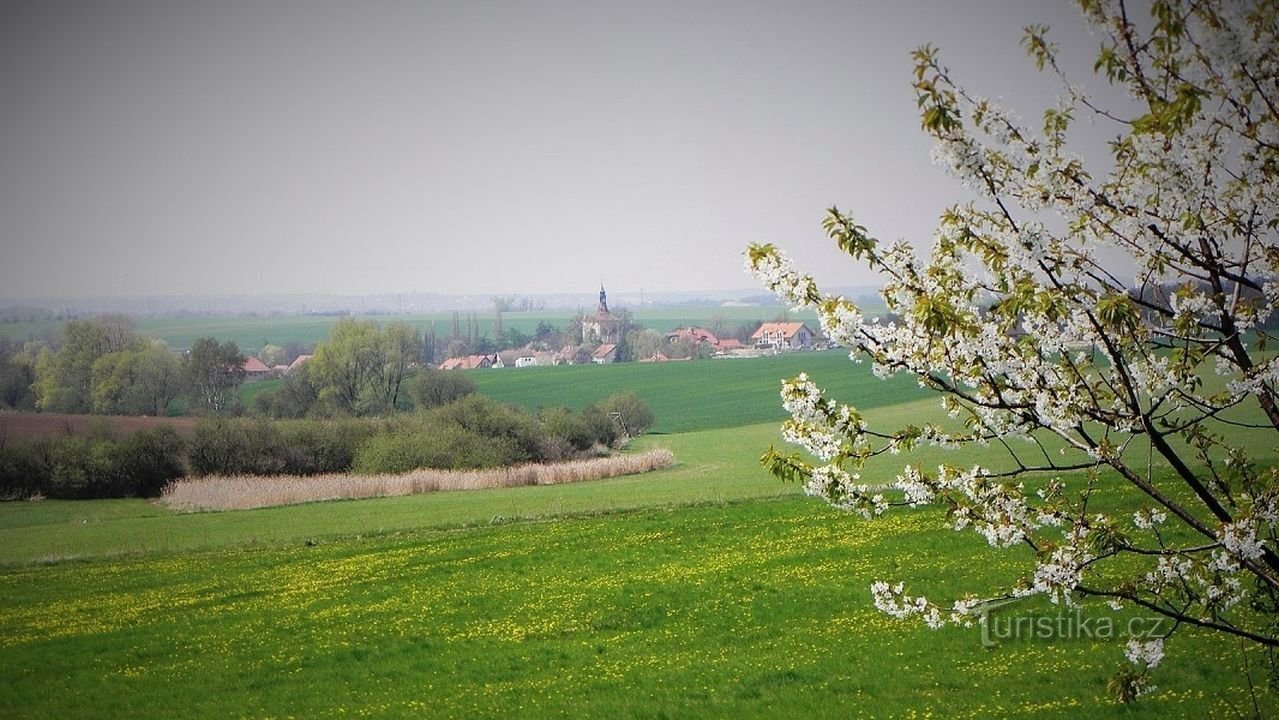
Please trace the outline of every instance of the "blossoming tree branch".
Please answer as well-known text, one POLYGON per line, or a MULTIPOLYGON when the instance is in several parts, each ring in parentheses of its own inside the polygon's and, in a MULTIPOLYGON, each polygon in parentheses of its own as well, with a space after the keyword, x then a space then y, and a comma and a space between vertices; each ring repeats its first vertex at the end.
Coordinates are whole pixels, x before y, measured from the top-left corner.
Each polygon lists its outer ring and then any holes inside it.
MULTIPOLYGON (((1029 547, 1035 558, 1033 572, 1006 585, 943 601, 908 593, 898 578, 872 584, 875 606, 897 617, 918 617, 931 626, 973 623, 987 601, 1036 595, 1069 605, 1090 597, 1167 616, 1177 628, 1193 625, 1234 637, 1272 657, 1279 640, 1279 468, 1254 462, 1243 436, 1272 449, 1279 438, 1279 356, 1269 349, 1279 296, 1279 3, 1158 1, 1140 24, 1122 1, 1084 0, 1079 5, 1103 43, 1094 68, 1105 81, 1126 90, 1138 110, 1125 114, 1084 91, 1064 72, 1047 27, 1027 27, 1024 44, 1039 69, 1061 81, 1062 95, 1034 127, 958 84, 930 46, 915 51, 915 87, 924 130, 935 139, 935 159, 976 196, 945 211, 928 255, 903 242, 882 244, 848 214, 831 207, 823 227, 842 250, 881 274, 889 319, 868 318, 849 299, 825 295, 773 245, 751 245, 748 267, 791 306, 817 309, 824 332, 884 376, 907 372, 936 392, 954 424, 872 429, 855 407, 830 400, 804 375, 783 382, 784 438, 808 454, 770 451, 763 460, 779 477, 802 480, 808 493, 870 518, 903 506, 943 505, 955 529, 976 531, 997 548, 1029 547), (867 459, 922 443, 954 448, 994 444, 1007 449, 1006 467, 905 466, 892 484, 869 486, 857 474, 867 459), (1071 149, 1070 130, 1080 117, 1115 127, 1108 169, 1089 169, 1071 149), (1112 517, 1089 507, 1097 488, 1124 483, 1142 500, 1135 512, 1112 517)), ((1149 671, 1164 658, 1163 639, 1132 639, 1111 690, 1127 701, 1149 689, 1149 671)))

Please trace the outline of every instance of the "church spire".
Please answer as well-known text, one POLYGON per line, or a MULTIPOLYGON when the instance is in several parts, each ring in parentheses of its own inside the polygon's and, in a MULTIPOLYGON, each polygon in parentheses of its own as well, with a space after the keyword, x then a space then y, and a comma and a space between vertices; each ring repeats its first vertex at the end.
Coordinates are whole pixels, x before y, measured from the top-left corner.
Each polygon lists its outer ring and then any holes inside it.
POLYGON ((599 297, 598 312, 601 315, 605 315, 609 314, 606 293, 603 283, 601 282, 599 297))

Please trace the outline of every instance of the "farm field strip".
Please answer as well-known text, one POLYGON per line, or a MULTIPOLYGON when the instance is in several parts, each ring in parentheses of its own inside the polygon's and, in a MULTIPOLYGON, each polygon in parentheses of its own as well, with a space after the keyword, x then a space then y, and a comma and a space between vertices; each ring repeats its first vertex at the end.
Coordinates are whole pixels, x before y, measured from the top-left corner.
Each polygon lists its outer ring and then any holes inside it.
MULTIPOLYGON (((268 343, 282 346, 289 343, 312 344, 326 339, 338 316, 282 315, 239 315, 241 316, 136 317, 138 329, 143 334, 163 340, 173 349, 189 348, 197 338, 214 337, 221 341, 232 340, 243 350, 255 352, 268 343)), ((710 326, 718 320, 730 326, 744 322, 772 320, 784 315, 816 325, 816 315, 812 313, 790 313, 783 307, 754 307, 677 306, 673 307, 649 307, 633 310, 635 323, 663 332, 689 325, 710 326)), ((532 335, 540 322, 564 329, 577 312, 571 309, 565 309, 502 313, 502 326, 532 335)), ((403 321, 423 331, 433 329, 440 338, 452 334, 453 312, 435 312, 429 313, 366 315, 356 313, 351 316, 360 320, 374 320, 380 323, 403 321)), ((39 339, 56 334, 64 322, 48 320, 29 322, 0 323, 0 335, 20 340, 39 339)), ((492 338, 495 334, 495 315, 492 309, 473 311, 478 322, 478 335, 492 338)), ((465 335, 466 319, 472 311, 459 311, 462 331, 465 335)))
POLYGON ((786 417, 779 395, 782 379, 804 372, 829 391, 829 396, 867 410, 928 397, 913 378, 901 376, 882 381, 874 376, 869 365, 851 363, 845 350, 796 352, 761 358, 712 360, 670 363, 630 363, 601 366, 569 366, 465 371, 476 383, 478 391, 495 399, 529 408, 567 406, 575 410, 622 390, 632 390, 647 403, 655 416, 655 432, 673 433, 777 421, 786 417))

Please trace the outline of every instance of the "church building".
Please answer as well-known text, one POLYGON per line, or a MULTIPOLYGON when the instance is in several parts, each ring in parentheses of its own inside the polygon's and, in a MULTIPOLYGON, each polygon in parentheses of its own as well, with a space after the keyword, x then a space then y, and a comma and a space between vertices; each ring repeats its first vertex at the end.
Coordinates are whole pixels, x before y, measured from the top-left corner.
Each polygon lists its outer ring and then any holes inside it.
POLYGON ((622 320, 611 313, 608 308, 606 292, 602 283, 601 285, 597 310, 594 315, 584 315, 581 323, 583 343, 619 343, 621 339, 622 320))

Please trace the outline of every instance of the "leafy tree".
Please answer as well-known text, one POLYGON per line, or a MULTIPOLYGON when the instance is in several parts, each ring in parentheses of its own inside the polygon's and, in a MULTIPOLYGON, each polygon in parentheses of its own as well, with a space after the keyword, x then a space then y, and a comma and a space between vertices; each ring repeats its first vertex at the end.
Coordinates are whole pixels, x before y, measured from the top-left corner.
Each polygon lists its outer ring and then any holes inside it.
POLYGON ((140 348, 141 340, 128 317, 114 315, 105 315, 91 320, 73 320, 66 323, 61 330, 58 350, 45 349, 37 360, 35 368, 35 390, 38 408, 45 411, 86 413, 92 411, 93 364, 107 354, 140 348))
POLYGON ((626 433, 633 437, 642 434, 652 426, 654 417, 647 404, 634 393, 628 391, 611 395, 599 404, 600 409, 621 423, 626 433))
POLYGON ((92 366, 92 408, 95 413, 134 415, 165 415, 169 404, 183 389, 182 365, 178 358, 159 341, 153 341, 143 348, 110 353, 98 359, 92 366))
POLYGON ((423 368, 417 372, 411 383, 410 393, 417 407, 427 409, 449 404, 475 392, 475 383, 471 378, 461 372, 423 368))
POLYGON ((183 373, 193 397, 193 402, 198 412, 217 415, 229 413, 235 409, 238 403, 238 389, 244 380, 245 372, 243 366, 246 359, 234 342, 229 341, 219 344, 215 338, 200 338, 194 342, 183 362, 183 373))
POLYGON ((666 336, 652 329, 643 329, 630 332, 627 339, 635 360, 645 360, 660 352, 669 355, 666 336))
POLYGON ((8 338, 0 338, 0 406, 16 409, 31 409, 35 404, 33 385, 36 380, 36 359, 39 354, 37 343, 23 344, 8 338))
MULTIPOLYGON (((783 383, 786 440, 802 445, 816 461, 772 451, 764 458, 778 476, 803 479, 809 493, 872 518, 899 506, 942 505, 957 530, 974 530, 997 548, 1020 548, 1034 557, 1034 571, 1002 588, 977 588, 952 603, 907 594, 903 585, 877 580, 870 590, 879 609, 899 617, 917 616, 933 626, 973 623, 988 600, 1038 595, 1068 605, 1094 598, 1168 616, 1175 628, 1196 625, 1270 654, 1279 643, 1279 468, 1254 462, 1252 448, 1276 446, 1279 356, 1265 350, 1273 335, 1263 329, 1279 301, 1279 7, 1275 3, 1153 2, 1150 22, 1138 25, 1116 0, 1082 0, 1083 12, 1103 41, 1095 68, 1140 104, 1135 113, 1107 107, 1067 79, 1046 27, 1028 27, 1024 43, 1040 68, 1061 79, 1065 93, 1036 128, 958 85, 930 46, 916 51, 915 86, 924 129, 936 141, 935 159, 977 195, 977 200, 947 209, 927 258, 906 243, 882 244, 846 213, 831 208, 824 227, 839 247, 884 276, 883 299, 896 322, 871 322, 846 298, 825 296, 772 245, 751 246, 747 262, 769 287, 791 305, 817 309, 824 332, 870 362, 881 376, 907 372, 941 394, 943 408, 964 423, 959 429, 931 424, 888 431, 869 428, 856 408, 827 399, 804 374, 783 383), (889 486, 862 482, 856 472, 867 457, 911 448, 921 442, 956 448, 993 443, 1009 450, 1008 463, 995 468, 946 463, 935 469, 907 465, 889 486), (1070 130, 1080 116, 1115 129, 1109 170, 1088 170, 1072 149, 1070 130), (1118 479, 1142 502, 1130 516, 1098 513, 1089 498, 1118 479)), ((1109 686, 1117 697, 1128 701, 1149 690, 1149 671, 1163 659, 1164 638, 1133 638, 1125 649, 1130 662, 1109 686)))
POLYGON ((258 353, 258 357, 266 366, 271 367, 284 363, 286 355, 286 349, 280 346, 267 343, 258 353))
POLYGON ((370 388, 376 388, 384 357, 377 326, 374 321, 358 321, 351 318, 342 318, 335 325, 327 341, 317 346, 314 358, 310 362, 314 367, 315 376, 321 384, 321 398, 331 403, 342 412, 358 414, 375 401, 376 390, 371 393, 370 388))
POLYGON ((549 323, 541 320, 535 328, 533 339, 537 341, 544 342, 549 342, 556 340, 556 336, 560 333, 559 329, 549 323))
POLYGON ((533 338, 513 327, 506 327, 499 339, 499 344, 501 349, 514 349, 524 347, 530 343, 533 338))
POLYGON ((276 389, 263 391, 254 397, 254 412, 277 418, 301 418, 311 414, 318 402, 321 388, 313 373, 311 363, 305 363, 287 375, 276 389))
POLYGON ((380 374, 381 401, 384 406, 390 409, 395 409, 403 398, 403 385, 411 370, 420 363, 422 351, 422 337, 416 329, 401 321, 392 321, 383 331, 383 346, 384 354, 380 374))
POLYGON ((392 322, 383 329, 375 322, 343 318, 334 327, 328 340, 317 346, 315 356, 309 364, 314 366, 313 377, 319 386, 321 399, 340 412, 361 415, 377 414, 394 409, 403 398, 403 385, 410 371, 421 359, 421 337, 417 330, 402 322, 392 322))

